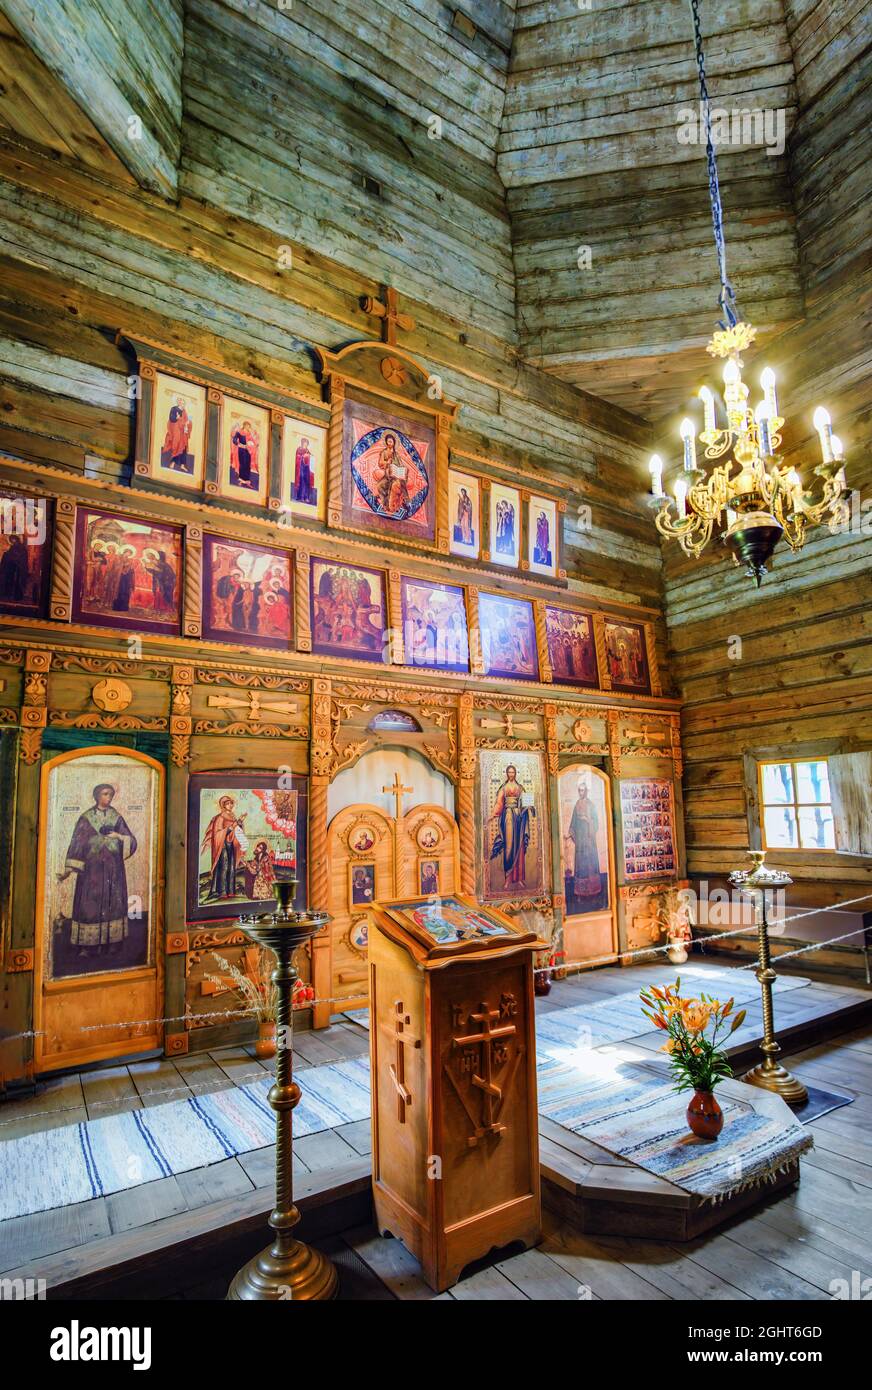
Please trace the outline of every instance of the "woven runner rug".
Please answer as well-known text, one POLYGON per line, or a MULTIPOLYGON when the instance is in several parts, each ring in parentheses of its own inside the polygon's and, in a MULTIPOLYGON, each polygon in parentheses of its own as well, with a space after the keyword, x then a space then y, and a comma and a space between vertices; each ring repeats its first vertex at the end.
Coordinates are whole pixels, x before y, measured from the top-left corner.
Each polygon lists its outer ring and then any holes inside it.
POLYGON ((717 1141, 699 1140, 689 1131, 685 1115, 690 1093, 677 1094, 665 1073, 642 1063, 617 1061, 611 1054, 586 1054, 583 1065, 554 1057, 540 1058, 538 1069, 538 1112, 563 1127, 691 1193, 714 1201, 774 1178, 782 1168, 813 1147, 813 1137, 783 1104, 766 1106, 767 1115, 734 1093, 751 1089, 731 1082, 717 1092, 726 1122, 717 1141))
MULTIPOLYGON (((0 1143, 0 1220, 89 1200, 220 1161, 275 1143, 275 1116, 266 1099, 272 1079, 267 1075, 253 1083, 39 1132, 0 1143)), ((307 1069, 302 1098, 294 1111, 294 1133, 298 1138, 370 1116, 369 1061, 364 1058, 307 1069)))

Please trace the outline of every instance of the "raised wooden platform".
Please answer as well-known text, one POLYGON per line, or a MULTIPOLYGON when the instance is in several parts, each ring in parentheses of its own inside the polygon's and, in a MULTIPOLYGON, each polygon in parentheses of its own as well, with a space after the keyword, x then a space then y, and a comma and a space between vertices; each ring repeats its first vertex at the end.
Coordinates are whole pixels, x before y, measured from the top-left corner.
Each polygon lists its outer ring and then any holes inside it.
MULTIPOLYGON (((561 1220, 586 1233, 621 1236, 626 1235, 685 1242, 719 1226, 739 1212, 758 1205, 799 1181, 799 1161, 790 1164, 786 1171, 775 1174, 774 1179, 714 1203, 693 1194, 540 1116, 540 1161, 543 1201, 561 1220)), ((790 1114, 780 1098, 734 1081, 722 1083, 718 1093, 751 1105, 755 1111, 775 1117, 790 1114)), ((621 1053, 630 1061, 651 1061, 640 1049, 621 1044, 621 1053)))
MULTIPOLYGON (((272 1204, 272 1149, 266 1149, 102 1199, 0 1223, 0 1270, 5 1278, 44 1277, 49 1298, 168 1297, 219 1270, 232 1271, 266 1242, 266 1219, 272 1204)), ((642 1198, 623 1161, 544 1119, 540 1121, 542 1176, 551 1229, 562 1230, 566 1240, 591 1240, 605 1230, 647 1240, 691 1241, 755 1205, 762 1213, 798 1179, 789 1172, 761 1193, 742 1194, 731 1203, 707 1208, 666 1183, 653 1204, 649 1179, 642 1198)), ((345 1229, 365 1227, 371 1212, 369 1147, 366 1120, 299 1141, 296 1186, 307 1238, 323 1242, 345 1229)), ((127 1068, 81 1074, 85 1102, 97 1112, 177 1098, 180 1080, 197 1089, 212 1089, 215 1071, 223 1070, 226 1085, 263 1075, 263 1066, 240 1048, 222 1054, 204 1055, 183 1076, 166 1062, 127 1068)), ((793 1053, 872 1020, 872 993, 851 987, 816 983, 776 998, 776 1015, 785 1050, 793 1053)), ((645 980, 645 966, 629 970, 611 969, 561 981, 539 1006, 548 1011, 626 991, 645 980)), ((344 1024, 298 1038, 301 1085, 305 1086, 305 1067, 366 1051, 366 1031, 344 1024)), ((8 1129, 23 1132, 86 1118, 74 1096, 71 1109, 49 1110, 46 1095, 17 1103, 8 1129)), ((860 1051, 851 1069, 815 1060, 821 1073, 815 1084, 857 1091, 866 1085, 866 1052, 860 1051)), ((752 1009, 731 1050, 737 1072, 758 1060, 759 1018, 752 1009)), ((824 1136, 852 1125, 853 1106, 824 1123, 824 1136)), ((649 1061, 663 1036, 655 1033, 632 1040, 649 1061)), ((68 1101, 69 1079, 56 1090, 68 1101)))

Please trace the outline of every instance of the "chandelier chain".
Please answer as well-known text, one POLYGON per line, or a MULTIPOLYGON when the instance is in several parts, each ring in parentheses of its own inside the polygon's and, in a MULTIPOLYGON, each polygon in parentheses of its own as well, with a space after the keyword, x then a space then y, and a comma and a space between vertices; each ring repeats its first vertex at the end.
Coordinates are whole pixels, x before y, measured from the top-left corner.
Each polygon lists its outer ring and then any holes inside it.
POLYGON ((699 0, 690 0, 694 26, 695 46, 702 108, 704 117, 706 137, 706 150, 713 229, 718 259, 721 284, 719 303, 727 321, 720 326, 725 328, 734 326, 740 319, 734 292, 728 278, 726 262, 726 253, 717 162, 712 133, 711 112, 699 11, 699 0))

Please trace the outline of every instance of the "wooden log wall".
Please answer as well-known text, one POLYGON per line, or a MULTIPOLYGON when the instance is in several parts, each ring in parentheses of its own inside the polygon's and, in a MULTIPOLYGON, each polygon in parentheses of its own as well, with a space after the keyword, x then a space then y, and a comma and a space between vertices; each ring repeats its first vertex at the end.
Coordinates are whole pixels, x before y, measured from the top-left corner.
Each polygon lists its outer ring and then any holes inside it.
MULTIPOLYGON (((872 421, 869 414, 870 304, 869 266, 872 232, 864 196, 863 149, 872 100, 868 74, 872 51, 867 5, 816 0, 787 0, 785 16, 795 64, 800 113, 790 144, 790 167, 797 201, 799 242, 808 318, 764 349, 746 379, 753 380, 761 360, 774 366, 786 417, 785 456, 806 478, 821 455, 811 418, 816 404, 826 405, 846 449, 848 482, 855 490, 851 527, 835 535, 818 528, 797 556, 781 545, 759 592, 718 553, 701 562, 686 559, 674 545, 666 548, 666 598, 673 672, 682 695, 686 769, 685 796, 689 873, 714 878, 740 862, 749 837, 742 756, 753 748, 831 752, 872 745, 872 513, 868 499, 872 482, 872 421), (741 659, 730 659, 729 638, 741 637, 741 659)), ((768 856, 797 879, 790 897, 815 906, 872 893, 872 864, 855 856, 805 853, 768 856)))
MULTIPOLYGON (((176 193, 181 131, 184 0, 139 0, 132 6, 120 0, 90 0, 85 7, 76 0, 52 0, 52 4, 33 4, 23 0, 1 0, 0 11, 50 73, 59 79, 66 92, 60 111, 40 96, 37 86, 24 83, 27 97, 41 112, 40 126, 33 132, 38 140, 44 138, 43 125, 61 126, 55 133, 62 135, 65 111, 72 115, 74 131, 84 120, 91 121, 108 146, 142 186, 172 196, 176 193)), ((82 142, 75 141, 76 154, 82 142)))
MULTIPOLYGON (((600 0, 591 6, 555 5, 549 0, 519 0, 498 162, 512 217, 522 351, 552 372, 651 418, 680 408, 698 384, 701 356, 717 315, 718 286, 703 145, 678 143, 679 112, 699 105, 691 14, 686 0, 658 4, 600 0), (591 265, 578 265, 579 247, 590 247, 591 265)), ((802 315, 788 154, 771 155, 759 146, 731 143, 718 149, 730 268, 745 316, 772 333, 802 315)), ((701 7, 710 90, 715 107, 781 109, 789 132, 796 114, 796 91, 783 0, 712 0, 701 7)))

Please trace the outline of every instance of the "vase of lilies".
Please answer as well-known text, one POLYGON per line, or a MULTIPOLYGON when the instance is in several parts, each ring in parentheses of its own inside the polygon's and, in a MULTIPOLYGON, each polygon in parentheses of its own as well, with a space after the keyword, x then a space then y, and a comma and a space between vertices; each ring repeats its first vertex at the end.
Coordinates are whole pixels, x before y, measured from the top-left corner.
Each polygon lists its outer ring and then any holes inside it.
POLYGON ((662 987, 652 986, 640 992, 644 1014, 656 1028, 666 1032, 667 1039, 661 1050, 667 1053, 678 1093, 691 1089, 694 1093, 686 1112, 689 1127, 697 1137, 712 1140, 717 1138, 723 1127, 723 1113, 714 1093, 715 1087, 725 1078, 732 1077, 732 1070, 722 1046, 724 1040, 740 1027, 746 1015, 745 1009, 733 1014, 733 999, 723 1002, 701 993, 698 997, 683 997, 680 993, 680 978, 673 985, 662 987))

